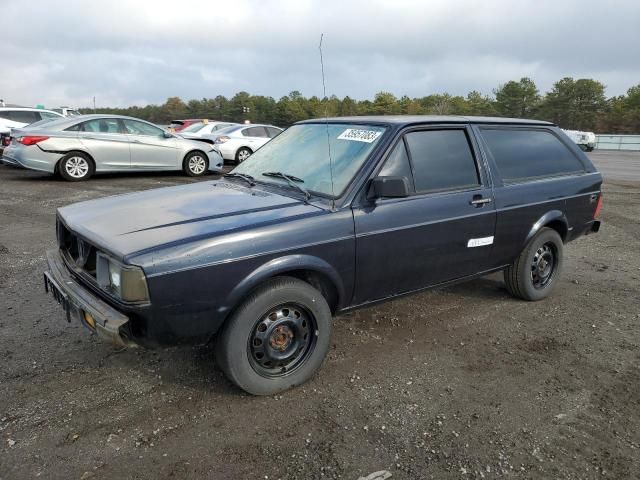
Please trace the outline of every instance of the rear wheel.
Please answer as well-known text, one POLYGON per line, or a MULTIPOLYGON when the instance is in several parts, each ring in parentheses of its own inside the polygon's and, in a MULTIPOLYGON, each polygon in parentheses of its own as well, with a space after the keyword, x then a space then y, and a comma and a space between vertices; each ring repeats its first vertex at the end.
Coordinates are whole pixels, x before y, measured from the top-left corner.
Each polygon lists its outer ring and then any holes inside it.
POLYGON ((247 159, 251 156, 253 152, 250 149, 246 147, 241 147, 236 153, 236 159, 237 163, 241 163, 247 159))
POLYGON ((504 277, 507 289, 513 295, 519 298, 530 301, 536 301, 547 297, 551 292, 561 271, 563 263, 563 245, 562 238, 554 229, 544 227, 528 243, 516 261, 505 270, 504 277))
POLYGON ((196 151, 197 152, 190 152, 185 158, 183 162, 183 169, 186 175, 196 177, 206 174, 209 165, 207 156, 204 153, 196 151))
POLYGON ((249 297, 242 304, 227 322, 216 340, 216 358, 220 367, 228 378, 239 387, 253 395, 267 395, 276 393, 306 382, 319 369, 328 351, 331 331, 331 310, 320 292, 307 283, 292 277, 278 277, 260 287, 249 297))
POLYGON ((81 152, 70 152, 61 159, 58 165, 58 172, 66 181, 81 181, 86 180, 92 176, 94 172, 94 165, 92 160, 88 155, 81 152))

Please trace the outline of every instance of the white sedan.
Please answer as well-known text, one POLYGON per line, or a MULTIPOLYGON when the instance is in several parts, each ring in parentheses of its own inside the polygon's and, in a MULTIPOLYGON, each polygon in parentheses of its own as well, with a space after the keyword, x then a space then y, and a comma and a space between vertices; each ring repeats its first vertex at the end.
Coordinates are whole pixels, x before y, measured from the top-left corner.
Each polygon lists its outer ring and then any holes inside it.
POLYGON ((231 126, 238 125, 237 123, 216 121, 210 121, 206 122, 200 122, 194 123, 176 133, 184 138, 197 139, 210 135, 214 135, 221 130, 231 126))
POLYGON ((213 140, 215 146, 219 151, 224 159, 234 161, 240 163, 247 159, 250 155, 273 138, 282 133, 283 129, 270 125, 247 124, 233 126, 219 131, 214 135, 205 135, 201 138, 207 138, 213 140))

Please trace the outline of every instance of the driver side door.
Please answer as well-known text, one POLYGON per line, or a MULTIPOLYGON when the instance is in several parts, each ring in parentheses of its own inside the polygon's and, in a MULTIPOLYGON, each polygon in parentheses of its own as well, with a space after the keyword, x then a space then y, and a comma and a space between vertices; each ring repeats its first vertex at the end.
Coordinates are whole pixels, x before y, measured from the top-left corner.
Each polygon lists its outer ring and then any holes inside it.
POLYGON ((163 130, 145 122, 129 119, 123 119, 124 128, 129 141, 131 156, 131 168, 140 170, 147 169, 161 170, 165 169, 169 170, 182 169, 181 160, 178 154, 178 140, 174 137, 166 138, 163 130))
POLYGON ((496 223, 496 214, 491 186, 477 150, 473 146, 471 132, 463 126, 444 127, 424 128, 405 133, 396 144, 376 176, 399 176, 409 178, 410 190, 409 196, 401 198, 380 198, 373 201, 365 201, 353 209, 356 234, 356 284, 354 304, 362 304, 464 277, 492 268, 491 253, 496 223))

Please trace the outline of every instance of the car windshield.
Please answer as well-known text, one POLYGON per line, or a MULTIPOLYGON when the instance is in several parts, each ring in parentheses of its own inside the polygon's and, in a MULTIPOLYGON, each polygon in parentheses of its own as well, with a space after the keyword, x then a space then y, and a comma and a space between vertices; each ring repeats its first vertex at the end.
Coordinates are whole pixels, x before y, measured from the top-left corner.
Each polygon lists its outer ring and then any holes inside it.
POLYGON ((266 144, 233 170, 233 173, 240 173, 253 176, 256 180, 281 184, 287 184, 286 180, 272 175, 275 171, 301 180, 300 185, 309 191, 336 198, 343 192, 379 141, 386 129, 378 126, 328 123, 317 124, 299 124, 291 127, 266 144))
POLYGON ((199 122, 190 125, 182 130, 182 132, 189 133, 193 133, 197 132, 203 128, 207 125, 203 122, 199 122))

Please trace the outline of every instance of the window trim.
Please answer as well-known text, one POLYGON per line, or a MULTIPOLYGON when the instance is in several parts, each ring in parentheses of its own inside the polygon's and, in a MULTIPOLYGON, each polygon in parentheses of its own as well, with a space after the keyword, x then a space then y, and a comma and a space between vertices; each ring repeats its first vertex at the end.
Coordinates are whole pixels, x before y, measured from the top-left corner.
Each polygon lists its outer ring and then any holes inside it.
POLYGON ((499 183, 497 186, 504 186, 519 185, 529 183, 566 177, 579 176, 589 173, 588 167, 570 145, 555 131, 553 127, 547 127, 536 125, 477 125, 477 132, 484 154, 491 163, 491 168, 492 174, 499 183), (553 135, 561 144, 578 162, 582 169, 568 172, 561 172, 549 175, 539 175, 506 179, 502 175, 492 151, 483 132, 485 130, 494 130, 539 131, 553 135))

